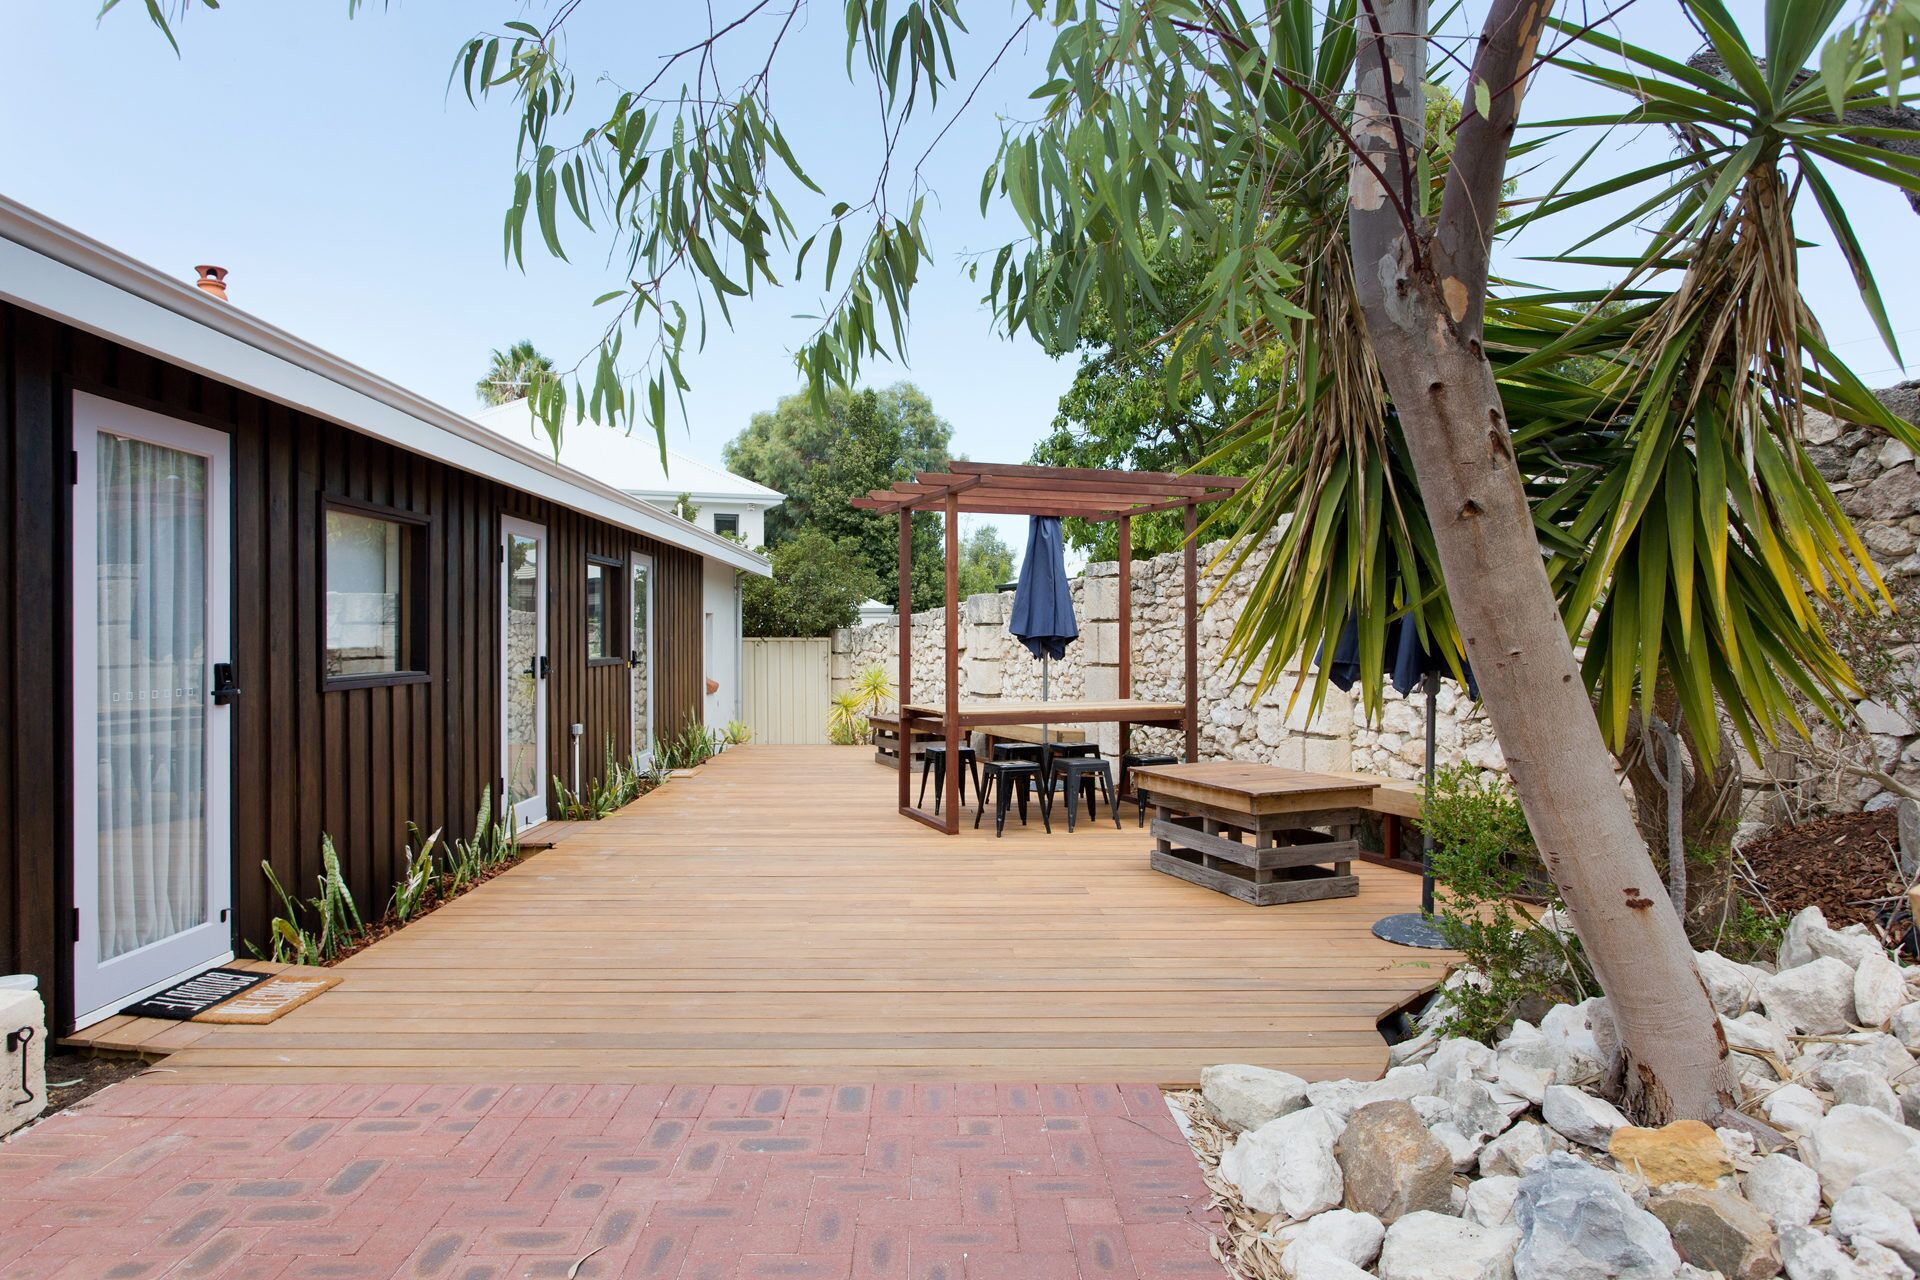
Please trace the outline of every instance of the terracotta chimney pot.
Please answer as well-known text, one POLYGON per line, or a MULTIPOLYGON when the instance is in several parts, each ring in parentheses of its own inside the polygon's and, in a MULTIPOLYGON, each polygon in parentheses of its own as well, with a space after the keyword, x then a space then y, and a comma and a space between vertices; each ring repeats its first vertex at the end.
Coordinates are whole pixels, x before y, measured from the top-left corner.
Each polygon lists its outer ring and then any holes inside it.
POLYGON ((229 269, 213 265, 198 265, 195 269, 198 275, 196 282, 197 287, 212 297, 224 302, 228 300, 225 282, 229 269))

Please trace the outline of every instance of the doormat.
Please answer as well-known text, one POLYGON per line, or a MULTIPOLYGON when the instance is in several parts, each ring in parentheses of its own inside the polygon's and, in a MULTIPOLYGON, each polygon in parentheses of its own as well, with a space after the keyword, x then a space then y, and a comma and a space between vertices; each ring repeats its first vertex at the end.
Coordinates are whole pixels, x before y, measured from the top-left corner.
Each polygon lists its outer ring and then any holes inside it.
POLYGON ((165 989, 123 1009, 122 1013, 129 1016, 187 1020, 221 1002, 267 981, 271 974, 230 968, 214 968, 165 989))
POLYGON ((284 1014, 341 982, 338 976, 303 974, 278 974, 268 981, 197 1015, 192 1020, 203 1023, 238 1024, 261 1024, 273 1022, 284 1014))

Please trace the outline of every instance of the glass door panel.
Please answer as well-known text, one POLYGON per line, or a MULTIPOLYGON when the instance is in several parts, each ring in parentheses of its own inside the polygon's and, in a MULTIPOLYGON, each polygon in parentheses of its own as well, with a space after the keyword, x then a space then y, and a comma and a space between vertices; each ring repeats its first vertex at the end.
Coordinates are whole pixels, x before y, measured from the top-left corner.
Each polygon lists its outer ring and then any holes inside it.
POLYGON ((516 829, 546 820, 546 685, 547 677, 545 532, 541 527, 512 519, 503 522, 502 649, 503 695, 503 773, 506 793, 504 809, 511 815, 516 829))
POLYGON ((75 1013, 83 1019, 224 957, 230 948, 229 709, 213 701, 212 664, 227 661, 229 624, 227 436, 87 396, 75 396, 75 441, 80 467, 74 526, 75 702, 75 906, 79 914, 75 961, 75 1013))
POLYGON ((631 602, 630 695, 632 752, 636 767, 645 768, 651 764, 654 738, 654 658, 652 646, 653 590, 653 563, 651 557, 637 554, 632 561, 631 602))

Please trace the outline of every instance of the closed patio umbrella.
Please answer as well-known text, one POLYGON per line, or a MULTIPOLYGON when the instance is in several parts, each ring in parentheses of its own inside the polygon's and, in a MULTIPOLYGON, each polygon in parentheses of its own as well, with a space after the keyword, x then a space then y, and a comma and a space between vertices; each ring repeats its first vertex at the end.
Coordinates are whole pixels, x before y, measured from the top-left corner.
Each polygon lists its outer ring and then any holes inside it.
MULTIPOLYGON (((1451 672, 1443 656, 1422 646, 1417 625, 1410 616, 1404 615, 1387 623, 1382 659, 1385 674, 1396 691, 1405 697, 1418 684, 1425 693, 1425 783, 1429 793, 1435 772, 1437 695, 1442 675, 1451 672)), ((1399 913, 1377 920, 1371 931, 1384 940, 1404 945, 1435 949, 1447 945, 1433 924, 1434 888, 1431 867, 1432 838, 1422 829, 1422 909, 1416 913, 1399 913)), ((1357 620, 1350 620, 1327 668, 1328 680, 1343 691, 1349 691, 1362 677, 1357 620)), ((1471 670, 1465 670, 1469 694, 1478 697, 1471 670)))
POLYGON ((1043 664, 1042 701, 1047 700, 1049 693, 1050 661, 1064 656, 1067 646, 1078 638, 1078 629, 1073 610, 1059 517, 1035 516, 1030 518, 1028 541, 1018 577, 1008 630, 1043 664))

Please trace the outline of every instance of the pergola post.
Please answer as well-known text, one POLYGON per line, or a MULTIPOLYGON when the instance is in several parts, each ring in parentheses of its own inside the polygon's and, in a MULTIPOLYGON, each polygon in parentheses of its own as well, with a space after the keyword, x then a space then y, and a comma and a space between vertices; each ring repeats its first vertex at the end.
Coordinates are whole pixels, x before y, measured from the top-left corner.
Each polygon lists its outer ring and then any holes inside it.
POLYGON ((1184 506, 1183 566, 1184 570, 1183 598, 1185 629, 1184 673, 1185 693, 1185 755, 1188 763, 1198 762, 1197 689, 1197 505, 1189 501, 1184 506))
MULTIPOLYGON (((1132 680, 1131 625, 1132 612, 1131 595, 1132 546, 1131 537, 1131 517, 1123 513, 1116 517, 1118 545, 1118 605, 1118 661, 1117 684, 1118 696, 1125 701, 1133 696, 1132 680)), ((1123 722, 1118 725, 1118 749, 1123 760, 1129 750, 1130 724, 1123 722)))
POLYGON ((958 638, 959 614, 959 514, 957 496, 948 494, 945 504, 945 715, 943 720, 945 739, 945 808, 943 816, 947 834, 957 833, 960 804, 959 784, 961 763, 959 754, 960 740, 958 638))
POLYGON ((906 710, 911 698, 911 527, 912 511, 904 508, 899 514, 897 618, 898 622, 898 774, 898 805, 903 812, 909 807, 912 763, 912 732, 906 710))

